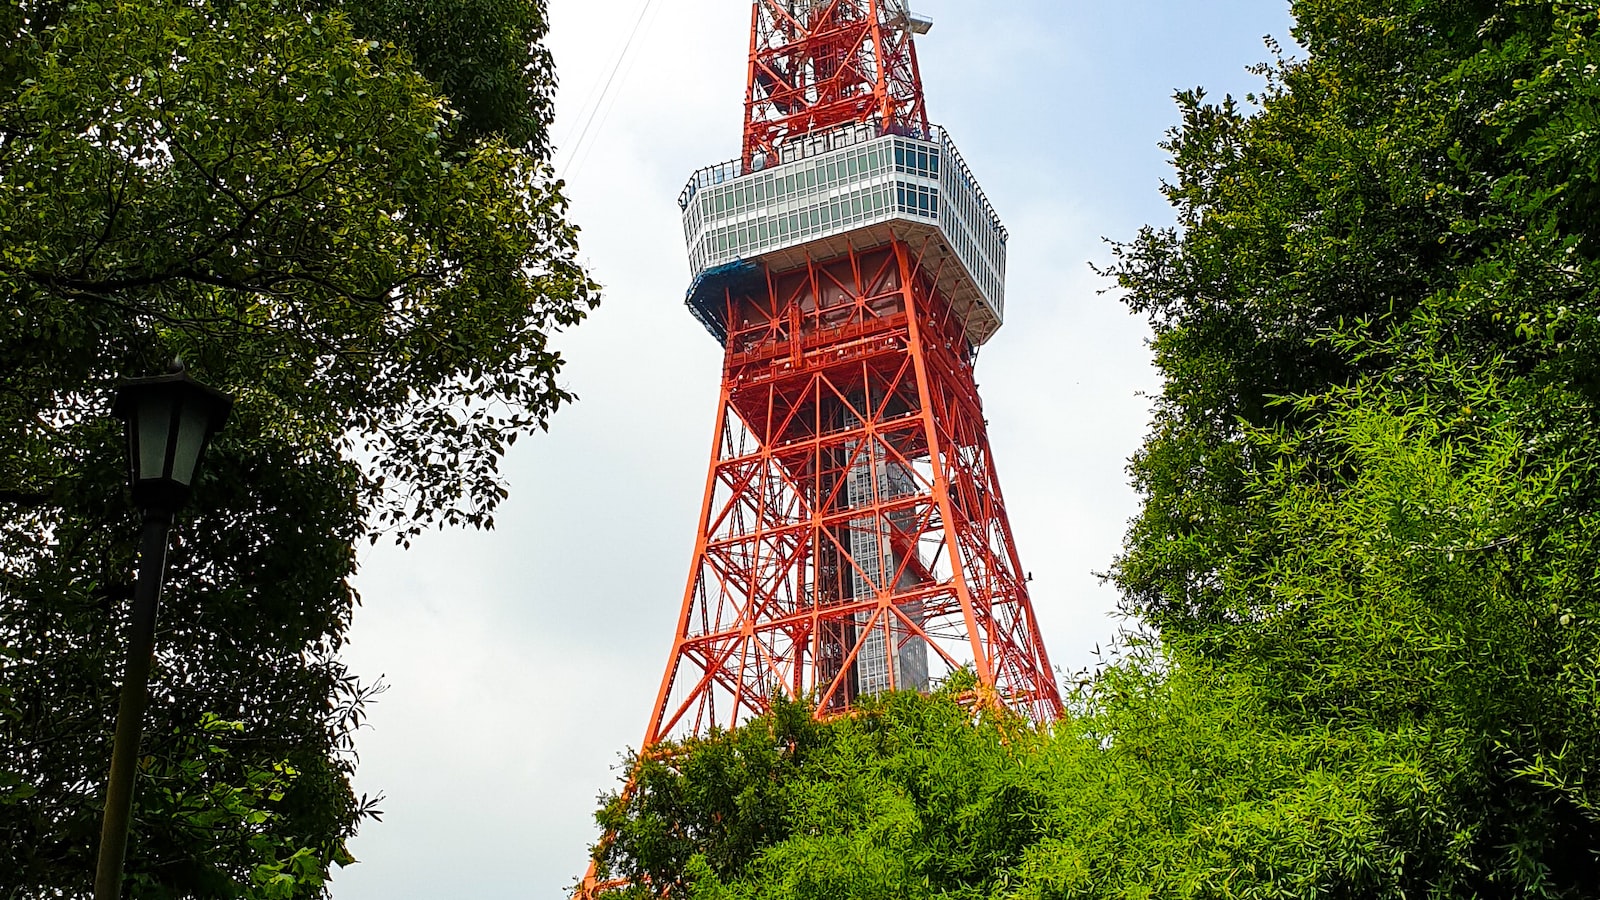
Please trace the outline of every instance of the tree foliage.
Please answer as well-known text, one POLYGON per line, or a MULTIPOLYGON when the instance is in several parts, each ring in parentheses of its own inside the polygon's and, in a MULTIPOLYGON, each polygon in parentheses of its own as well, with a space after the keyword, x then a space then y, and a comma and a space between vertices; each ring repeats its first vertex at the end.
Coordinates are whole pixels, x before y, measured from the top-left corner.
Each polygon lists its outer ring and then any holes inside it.
POLYGON ((505 449, 569 400, 548 335, 581 320, 597 294, 576 260, 576 235, 545 159, 553 75, 544 47, 545 7, 536 0, 121 0, 10 0, 0 7, 0 434, 0 844, 8 848, 0 882, 4 896, 80 896, 92 871, 137 525, 125 497, 120 428, 106 414, 118 378, 159 372, 177 355, 202 379, 237 396, 235 414, 213 450, 174 544, 129 870, 136 897, 317 897, 328 866, 349 861, 342 844, 369 808, 351 794, 352 736, 368 693, 337 657, 353 607, 356 543, 389 535, 404 542, 431 524, 488 526, 506 490, 497 468, 505 449))
MULTIPOLYGON (((1250 496, 1260 502, 1260 546, 1281 549, 1227 589, 1253 604, 1251 619, 1193 637, 1175 630, 1133 641, 1126 656, 1080 685, 1064 721, 1040 732, 1003 718, 978 719, 951 696, 896 695, 867 703, 855 716, 818 725, 803 707, 785 707, 739 731, 671 747, 634 766, 633 790, 612 797, 599 820, 614 835, 599 854, 612 873, 694 900, 938 897, 1052 900, 1067 898, 1594 898, 1600 851, 1600 802, 1590 776, 1598 739, 1597 622, 1585 588, 1594 570, 1564 550, 1526 538, 1529 521, 1563 505, 1581 469, 1570 460, 1532 466, 1511 422, 1485 423, 1462 437, 1460 422, 1428 403, 1399 404, 1381 392, 1350 390, 1320 402, 1317 451, 1339 454, 1351 475, 1331 485, 1311 476, 1319 465, 1301 437, 1252 428, 1252 452, 1273 462, 1250 477, 1250 496)), ((1493 380, 1458 385, 1480 410, 1503 400, 1493 380)))
POLYGON ((732 783, 761 819, 702 782, 734 767, 703 768, 708 756, 770 758, 786 729, 772 720, 647 763, 634 796, 614 799, 601 819, 619 835, 600 855, 618 873, 644 875, 686 897, 1235 898, 1597 898, 1600 889, 1600 539, 1600 357, 1600 165, 1600 5, 1590 0, 1296 0, 1296 38, 1307 54, 1262 65, 1259 95, 1211 103, 1200 89, 1178 94, 1182 122, 1169 136, 1176 227, 1144 229, 1108 266, 1133 311, 1150 317, 1163 384, 1150 437, 1130 469, 1146 500, 1112 574, 1147 636, 1079 689, 1071 714, 1047 734, 978 723, 949 699, 889 698, 852 719, 822 725, 779 770, 759 765, 732 783))
POLYGON ((1182 227, 1146 233, 1122 249, 1116 270, 1134 308, 1151 316, 1165 382, 1153 435, 1132 469, 1148 500, 1116 571, 1132 611, 1159 625, 1167 645, 1231 667, 1253 667, 1293 723, 1389 731, 1422 726, 1440 745, 1425 761, 1450 790, 1476 875, 1461 893, 1573 896, 1587 890, 1600 841, 1592 790, 1582 776, 1596 767, 1595 647, 1597 535, 1594 361, 1600 329, 1594 196, 1600 171, 1586 162, 1600 84, 1600 5, 1564 2, 1297 3, 1298 36, 1309 58, 1261 69, 1268 81, 1256 113, 1182 94, 1184 123, 1169 143, 1179 177, 1168 188, 1182 227))

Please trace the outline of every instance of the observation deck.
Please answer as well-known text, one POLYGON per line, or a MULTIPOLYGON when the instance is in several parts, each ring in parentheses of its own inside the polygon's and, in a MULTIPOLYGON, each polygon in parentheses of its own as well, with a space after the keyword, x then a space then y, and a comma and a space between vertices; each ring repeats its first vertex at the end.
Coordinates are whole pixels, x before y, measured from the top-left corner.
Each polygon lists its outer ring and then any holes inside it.
POLYGON ((737 160, 696 172, 680 197, 693 279, 687 305, 718 341, 727 341, 720 302, 725 288, 755 277, 763 266, 780 271, 878 247, 899 238, 923 253, 922 264, 957 315, 967 323, 967 335, 974 348, 988 341, 1003 323, 1007 232, 951 140, 942 129, 934 129, 930 139, 880 134, 872 126, 856 125, 799 138, 783 147, 777 163, 745 169, 737 160))

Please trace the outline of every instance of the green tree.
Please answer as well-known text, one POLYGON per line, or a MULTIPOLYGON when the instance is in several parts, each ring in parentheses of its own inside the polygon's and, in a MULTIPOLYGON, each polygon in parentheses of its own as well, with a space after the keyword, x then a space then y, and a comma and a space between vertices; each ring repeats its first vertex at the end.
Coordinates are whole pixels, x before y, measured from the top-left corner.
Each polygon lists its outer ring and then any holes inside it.
POLYGON ((129 872, 136 897, 318 897, 328 867, 350 861, 342 845, 371 805, 351 795, 352 737, 370 692, 338 659, 352 609, 356 543, 388 536, 404 542, 434 524, 488 527, 506 490, 496 467, 507 447, 569 400, 548 335, 579 322, 598 296, 576 260, 576 235, 545 159, 553 73, 544 48, 545 8, 538 0, 437 0, 423 3, 178 0, 61 3, 17 0, 0 7, 0 430, 0 841, 14 863, 0 868, 0 895, 81 896, 92 870, 137 523, 124 496, 119 429, 105 414, 117 378, 160 371, 172 356, 239 399, 174 544, 129 872))
POLYGON ((1148 499, 1115 572, 1132 612, 1156 624, 1167 647, 1225 666, 1251 669, 1295 728, 1346 727, 1373 734, 1422 729, 1433 747, 1419 762, 1450 796, 1459 833, 1431 832, 1407 860, 1416 883, 1483 895, 1588 896, 1600 832, 1584 774, 1598 765, 1592 678, 1597 597, 1596 351, 1600 325, 1591 127, 1597 111, 1600 6, 1590 2, 1302 2, 1293 4, 1306 60, 1269 66, 1257 112, 1180 94, 1185 120, 1169 142, 1178 176, 1168 189, 1181 227, 1145 233, 1121 249, 1115 270, 1134 309, 1150 315, 1165 385, 1153 433, 1132 469, 1148 499), (1441 847, 1458 847, 1465 870, 1432 858, 1441 847))

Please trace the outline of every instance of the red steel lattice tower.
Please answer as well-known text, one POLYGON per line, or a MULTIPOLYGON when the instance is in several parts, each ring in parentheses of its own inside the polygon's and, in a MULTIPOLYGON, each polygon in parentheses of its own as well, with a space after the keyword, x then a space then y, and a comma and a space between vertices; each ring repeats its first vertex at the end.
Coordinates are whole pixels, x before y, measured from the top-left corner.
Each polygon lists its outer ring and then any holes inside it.
POLYGON ((1060 698, 1029 600, 997 478, 973 371, 977 350, 1002 324, 1006 232, 948 137, 928 124, 913 36, 931 27, 900 0, 755 0, 743 158, 698 172, 680 198, 695 278, 688 305, 725 348, 724 374, 701 526, 674 646, 644 745, 739 723, 761 713, 775 690, 814 701, 821 716, 843 710, 860 695, 903 689, 925 690, 953 670, 970 667, 984 695, 1042 722, 1060 714, 1060 698))
MULTIPOLYGON (((1039 631, 1009 525, 973 371, 978 350, 1002 324, 1007 233, 948 136, 928 124, 913 37, 932 27, 899 0, 755 0, 742 158, 697 172, 680 197, 694 278, 687 305, 724 347, 724 370, 698 540, 669 661, 642 747, 645 754, 667 740, 735 726, 763 712, 776 692, 811 701, 821 717, 843 713, 858 697, 894 690, 929 690, 957 669, 975 674, 977 702, 1004 705, 1040 723, 1059 717, 1062 701, 1039 631)), ((591 873, 584 894, 601 892, 591 873)))

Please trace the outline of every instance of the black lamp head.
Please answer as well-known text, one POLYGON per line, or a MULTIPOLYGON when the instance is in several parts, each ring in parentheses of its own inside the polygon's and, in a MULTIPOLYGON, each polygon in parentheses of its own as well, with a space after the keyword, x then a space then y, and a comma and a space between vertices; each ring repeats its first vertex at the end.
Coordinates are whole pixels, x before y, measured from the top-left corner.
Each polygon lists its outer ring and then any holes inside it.
POLYGON ((118 389, 112 413, 125 422, 129 453, 129 476, 135 504, 145 512, 175 513, 188 498, 210 440, 226 421, 232 409, 233 398, 197 382, 184 373, 182 363, 175 360, 172 374, 126 381, 118 389))

